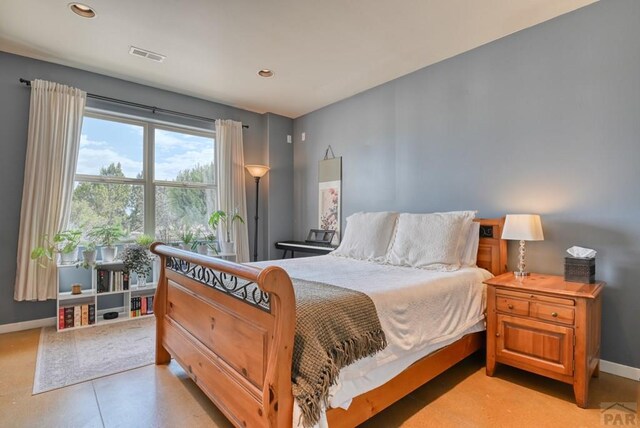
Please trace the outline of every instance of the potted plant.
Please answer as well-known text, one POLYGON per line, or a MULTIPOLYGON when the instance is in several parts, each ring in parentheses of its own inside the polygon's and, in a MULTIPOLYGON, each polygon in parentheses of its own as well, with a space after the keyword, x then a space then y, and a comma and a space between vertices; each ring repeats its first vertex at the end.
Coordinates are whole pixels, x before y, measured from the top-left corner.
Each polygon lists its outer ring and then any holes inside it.
POLYGON ((146 286, 147 278, 151 273, 153 258, 145 247, 137 244, 127 246, 123 251, 122 259, 125 270, 130 273, 135 272, 137 276, 137 283, 139 288, 146 286))
POLYGON ((112 226, 107 225, 103 226, 99 226, 94 228, 89 232, 89 236, 101 244, 101 254, 102 262, 112 262, 115 258, 117 254, 117 248, 115 245, 120 238, 124 237, 124 233, 119 226, 112 226))
POLYGON ((218 248, 218 244, 216 235, 212 233, 205 235, 206 241, 206 247, 207 245, 206 254, 209 255, 218 255, 219 253, 218 248))
POLYGON ((218 225, 222 226, 224 238, 220 240, 221 252, 227 254, 235 252, 234 243, 231 238, 232 238, 233 226, 234 222, 238 221, 244 225, 244 219, 238 214, 237 209, 232 212, 226 212, 222 210, 219 210, 212 213, 209 219, 209 224, 215 229, 218 225))
POLYGON ((144 234, 136 238, 135 243, 149 250, 150 246, 154 241, 154 238, 148 235, 144 234))
POLYGON ((82 253, 83 259, 83 266, 90 266, 95 264, 96 260, 96 243, 94 240, 90 240, 83 243, 83 249, 82 253))
POLYGON ((200 254, 206 255, 210 247, 212 241, 216 239, 214 234, 205 227, 203 226, 197 226, 195 235, 199 238, 193 241, 192 247, 191 247, 193 251, 196 251, 200 254))
MULTIPOLYGON (((78 248, 82 234, 81 230, 71 229, 56 233, 51 240, 47 234, 42 237, 42 244, 31 251, 31 259, 36 260, 44 258, 51 262, 60 253, 60 264, 72 264, 76 262, 78 258, 78 248)), ((47 264, 41 264, 43 267, 47 264)))
POLYGON ((182 242, 180 245, 181 249, 189 251, 192 250, 195 242, 195 233, 189 228, 185 226, 182 230, 181 235, 180 233, 180 238, 182 242))

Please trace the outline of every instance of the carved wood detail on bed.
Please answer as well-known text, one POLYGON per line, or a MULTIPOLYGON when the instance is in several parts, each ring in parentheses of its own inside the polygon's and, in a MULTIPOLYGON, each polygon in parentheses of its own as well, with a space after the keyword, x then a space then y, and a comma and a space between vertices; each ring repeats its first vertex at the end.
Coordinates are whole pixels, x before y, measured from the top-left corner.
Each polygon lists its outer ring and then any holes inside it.
MULTIPOLYGON (((173 356, 194 381, 235 426, 242 427, 292 427, 293 399, 291 392, 291 370, 295 321, 295 298, 290 278, 283 269, 273 266, 262 269, 196 254, 155 242, 150 249, 161 258, 161 270, 153 306, 156 319, 156 364, 167 364, 173 356)), ((481 333, 473 333, 417 362, 389 383, 356 398, 347 413, 352 417, 337 417, 345 411, 331 409, 326 413, 332 426, 352 426, 367 419, 478 349, 483 342, 481 333), (409 390, 399 379, 414 379, 409 390)), ((481 231, 487 236, 480 236, 478 265, 497 275, 506 271, 506 243, 500 239, 504 219, 480 219, 481 231)))
POLYGON ((496 219, 477 219, 473 221, 480 222, 480 236, 477 260, 477 266, 485 269, 489 271, 494 275, 499 275, 507 271, 507 245, 506 241, 501 239, 504 222, 504 218, 496 219))

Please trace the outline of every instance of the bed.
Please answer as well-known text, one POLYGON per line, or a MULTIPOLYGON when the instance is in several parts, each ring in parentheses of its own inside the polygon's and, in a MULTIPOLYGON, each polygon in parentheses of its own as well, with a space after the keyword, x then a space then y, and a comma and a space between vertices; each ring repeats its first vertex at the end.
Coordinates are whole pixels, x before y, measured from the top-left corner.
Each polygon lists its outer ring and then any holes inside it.
MULTIPOLYGON (((161 257, 161 269, 154 307, 157 320, 156 364, 167 364, 173 356, 193 380, 234 425, 241 427, 290 427, 296 424, 297 405, 292 395, 291 367, 296 316, 294 293, 291 278, 280 262, 268 262, 255 265, 243 265, 199 255, 157 243, 152 246, 152 251, 161 257)), ((332 427, 353 427, 363 422, 482 347, 484 343, 483 318, 476 298, 468 300, 470 316, 454 331, 443 330, 434 342, 410 349, 411 358, 396 351, 398 342, 390 338, 388 348, 343 369, 331 393, 330 408, 323 412, 322 425, 332 427), (363 381, 357 379, 359 373, 376 373, 363 381), (377 356, 387 364, 372 365, 377 356)), ((503 219, 480 219, 480 237, 477 256, 477 266, 495 275, 506 272, 506 243, 500 239, 503 219)), ((332 256, 323 256, 283 265, 295 276, 307 274, 314 280, 323 279, 320 273, 328 269, 311 269, 309 264, 343 263, 332 256)), ((475 284, 487 278, 474 269, 460 269, 455 275, 474 279, 475 284)), ((356 262, 353 273, 343 268, 343 281, 356 278, 365 268, 356 262)), ((408 278, 404 286, 410 289, 414 284, 408 278)), ((380 277, 394 269, 384 267, 380 277)))

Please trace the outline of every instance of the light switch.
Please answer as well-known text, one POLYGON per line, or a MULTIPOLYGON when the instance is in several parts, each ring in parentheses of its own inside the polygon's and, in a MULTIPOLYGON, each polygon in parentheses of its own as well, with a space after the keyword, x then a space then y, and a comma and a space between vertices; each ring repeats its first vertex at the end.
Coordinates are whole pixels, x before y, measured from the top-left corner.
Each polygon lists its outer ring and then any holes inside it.
POLYGON ((306 133, 304 132, 302 132, 301 137, 301 141, 303 141, 303 143, 306 139, 306 133))
POLYGON ((292 142, 292 137, 291 135, 287 135, 287 143, 291 144, 292 142))

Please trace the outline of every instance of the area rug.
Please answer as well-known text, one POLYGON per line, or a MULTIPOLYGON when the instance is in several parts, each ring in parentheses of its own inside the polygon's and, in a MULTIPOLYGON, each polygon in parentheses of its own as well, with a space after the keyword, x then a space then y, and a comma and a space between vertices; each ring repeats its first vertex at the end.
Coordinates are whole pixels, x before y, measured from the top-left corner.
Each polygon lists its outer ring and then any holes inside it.
POLYGON ((40 393, 148 365, 154 363, 155 341, 155 317, 147 317, 124 322, 113 323, 65 332, 56 332, 55 327, 44 327, 41 332, 37 358, 33 390, 33 394, 40 393))

